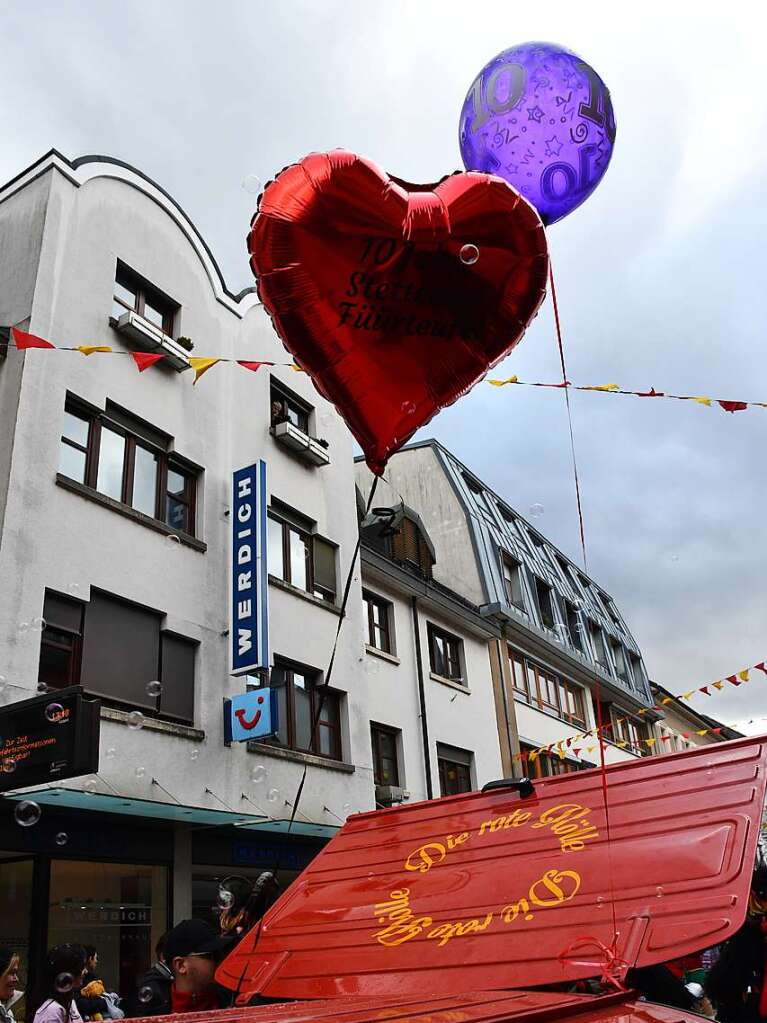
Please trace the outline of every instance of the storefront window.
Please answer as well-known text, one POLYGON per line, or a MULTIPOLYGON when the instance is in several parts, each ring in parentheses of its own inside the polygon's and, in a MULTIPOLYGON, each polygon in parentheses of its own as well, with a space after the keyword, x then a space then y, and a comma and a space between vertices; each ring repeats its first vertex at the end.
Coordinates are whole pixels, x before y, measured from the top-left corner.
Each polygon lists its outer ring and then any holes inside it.
POLYGON ((52 860, 51 865, 48 941, 50 947, 66 941, 94 945, 99 953, 99 973, 109 990, 116 990, 125 995, 135 990, 137 978, 152 964, 156 942, 168 928, 168 885, 167 868, 161 866, 52 860))
MULTIPOLYGON (((20 860, 9 860, 0 862, 0 943, 20 956, 18 989, 26 990, 29 959, 29 935, 32 906, 33 863, 31 859, 20 860)), ((25 998, 14 1005, 13 1010, 17 1023, 25 1023, 27 1018, 25 998)))

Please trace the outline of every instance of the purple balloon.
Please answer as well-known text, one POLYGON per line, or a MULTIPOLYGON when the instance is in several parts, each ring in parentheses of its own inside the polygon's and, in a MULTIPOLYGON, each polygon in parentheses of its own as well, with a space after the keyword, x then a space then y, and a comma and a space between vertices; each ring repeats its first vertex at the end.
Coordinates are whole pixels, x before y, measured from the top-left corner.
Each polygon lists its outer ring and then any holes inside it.
POLYGON ((535 206, 544 224, 553 224, 583 203, 598 185, 610 162, 616 130, 609 90, 594 69, 573 52, 552 43, 530 42, 505 50, 488 63, 474 81, 466 97, 460 118, 460 149, 465 168, 502 176, 535 206))

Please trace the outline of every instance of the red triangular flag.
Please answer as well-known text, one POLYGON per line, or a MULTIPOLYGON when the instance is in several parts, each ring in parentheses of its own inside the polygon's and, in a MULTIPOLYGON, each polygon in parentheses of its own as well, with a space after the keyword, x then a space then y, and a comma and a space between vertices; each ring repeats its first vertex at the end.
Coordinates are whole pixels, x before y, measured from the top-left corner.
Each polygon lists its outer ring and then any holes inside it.
POLYGON ((665 734, 661 736, 662 740, 662 741, 666 741, 668 742, 672 741, 673 737, 673 736, 669 734, 665 734))
POLYGON ((256 373, 261 366, 273 366, 274 362, 252 361, 237 360, 239 365, 256 373))
POLYGON ((23 350, 35 348, 40 349, 55 349, 55 345, 37 336, 21 331, 17 328, 12 328, 11 332, 15 345, 18 350, 23 350))
POLYGON ((139 372, 142 372, 166 356, 162 355, 164 354, 136 352, 130 352, 131 355, 137 367, 139 372))
POLYGON ((727 681, 736 686, 738 686, 741 684, 739 680, 736 675, 731 675, 726 678, 726 682, 727 681))
POLYGON ((748 402, 738 401, 719 400, 718 403, 725 411, 732 413, 738 411, 748 409, 748 402))
POLYGON ((689 739, 689 737, 691 733, 689 732, 683 732, 685 733, 681 733, 683 739, 689 739))
POLYGON ((699 692, 703 693, 708 696, 710 696, 710 693, 707 685, 705 686, 700 687, 699 692))
POLYGON ((662 392, 658 392, 653 388, 648 392, 634 392, 635 396, 644 397, 664 397, 666 393, 662 392))
POLYGON ((765 666, 765 662, 760 662, 754 666, 754 668, 760 670, 764 673, 767 674, 767 669, 765 666))
POLYGON ((721 733, 722 729, 721 725, 720 727, 710 729, 711 734, 717 734, 721 733))
POLYGON ((528 752, 526 751, 522 751, 519 755, 519 760, 524 761, 528 759, 528 752))
POLYGON ((582 747, 572 747, 572 750, 575 756, 580 756, 581 751, 582 747))

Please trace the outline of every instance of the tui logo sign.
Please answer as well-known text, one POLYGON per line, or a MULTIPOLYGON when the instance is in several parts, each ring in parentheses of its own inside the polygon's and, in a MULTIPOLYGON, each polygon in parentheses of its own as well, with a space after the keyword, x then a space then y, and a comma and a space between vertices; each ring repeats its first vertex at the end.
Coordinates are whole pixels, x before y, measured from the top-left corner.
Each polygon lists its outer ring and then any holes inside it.
POLYGON ((278 719, 278 708, 276 691, 264 686, 224 701, 224 730, 226 743, 255 740, 269 737, 277 733, 279 724, 278 719))

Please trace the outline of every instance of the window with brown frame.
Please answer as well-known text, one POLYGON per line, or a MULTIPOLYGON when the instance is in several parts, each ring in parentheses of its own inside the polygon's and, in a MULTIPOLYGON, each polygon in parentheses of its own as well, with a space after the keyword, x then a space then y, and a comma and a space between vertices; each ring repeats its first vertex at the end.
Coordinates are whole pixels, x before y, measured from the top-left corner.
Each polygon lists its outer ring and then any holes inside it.
POLYGON ((391 632, 391 623, 392 603, 366 590, 363 590, 363 600, 365 605, 367 628, 367 645, 387 653, 393 653, 393 648, 391 632))
POLYGON ((268 570, 271 575, 333 604, 336 599, 336 546, 315 534, 311 523, 296 514, 280 510, 270 510, 268 521, 268 570))
POLYGON ((270 395, 271 409, 270 424, 273 428, 283 422, 288 422, 304 433, 308 435, 310 426, 310 418, 313 408, 274 378, 270 380, 270 395))
POLYGON ((433 557, 417 523, 408 516, 404 516, 397 530, 389 539, 391 555, 393 559, 412 567, 421 575, 429 579, 432 575, 433 557))
POLYGON ((371 723, 371 739, 373 756, 374 776, 374 784, 384 786, 400 786, 398 765, 397 748, 400 734, 398 730, 389 727, 371 723))
POLYGON ((41 635, 38 684, 55 690, 73 684, 81 684, 87 693, 98 696, 104 704, 121 709, 138 709, 147 716, 164 718, 193 725, 196 642, 162 628, 163 613, 140 606, 94 588, 88 601, 78 601, 52 591, 46 591, 43 612, 44 628, 41 635))
POLYGON ((524 743, 520 743, 520 751, 528 753, 527 764, 527 777, 534 779, 538 779, 573 773, 586 767, 566 758, 562 758, 552 753, 545 752, 537 753, 531 758, 529 754, 535 752, 535 747, 524 743))
POLYGON ((528 702, 542 711, 553 714, 574 725, 585 726, 586 718, 584 690, 575 683, 557 676, 524 657, 508 645, 509 666, 515 698, 528 702))
POLYGON ((66 401, 59 453, 59 473, 188 536, 195 536, 196 489, 201 471, 169 450, 171 438, 109 402, 104 412, 98 411, 70 396, 66 401))
POLYGON ((137 274, 118 260, 114 289, 112 316, 117 320, 127 311, 133 311, 163 331, 167 335, 172 336, 175 316, 179 306, 137 274))
POLYGON ((515 698, 521 697, 525 702, 529 702, 531 697, 526 667, 525 663, 521 656, 510 646, 507 648, 509 661, 512 686, 514 692, 515 698))
POLYGON ((430 665, 432 673, 464 685, 468 684, 464 677, 462 664, 463 658, 463 641, 458 637, 428 622, 427 627, 430 657, 430 665))
POLYGON ((507 598, 513 606, 522 611, 526 611, 522 581, 522 570, 521 565, 518 561, 507 554, 503 552, 502 557, 504 582, 507 598))
POLYGON ((336 691, 320 684, 320 673, 313 669, 276 658, 270 677, 270 686, 277 691, 279 731, 273 741, 277 744, 299 751, 308 752, 340 761, 342 757, 340 722, 340 707, 341 695, 336 691))
POLYGON ((437 743, 438 770, 440 785, 440 792, 442 796, 450 796, 472 791, 471 767, 474 754, 469 751, 439 743, 437 743))

